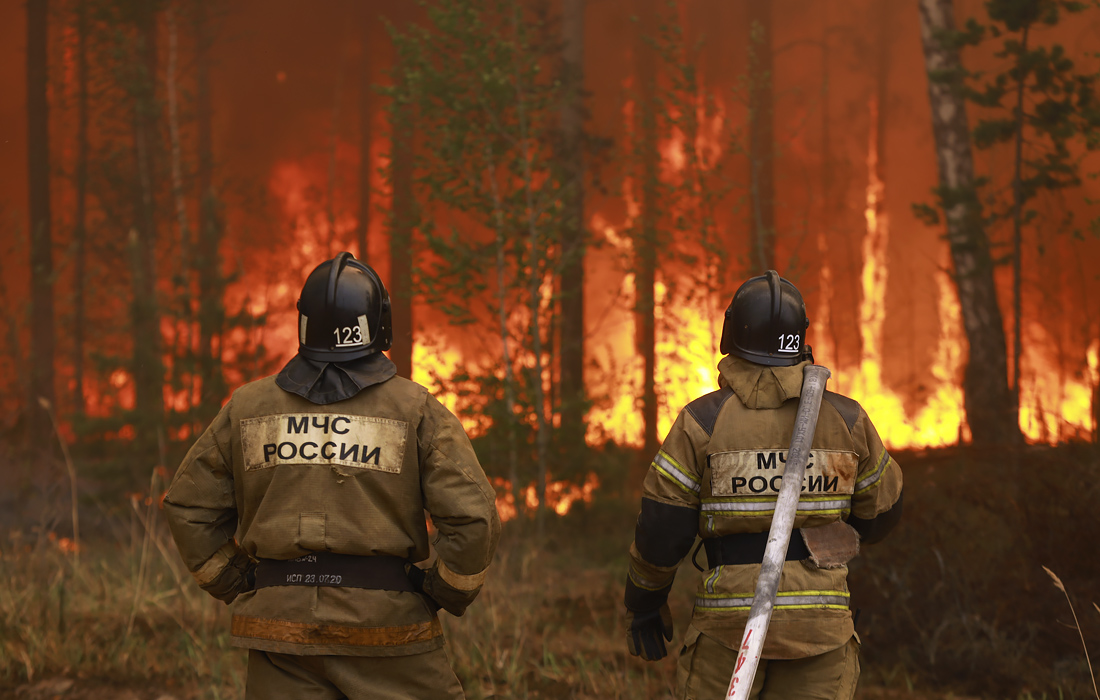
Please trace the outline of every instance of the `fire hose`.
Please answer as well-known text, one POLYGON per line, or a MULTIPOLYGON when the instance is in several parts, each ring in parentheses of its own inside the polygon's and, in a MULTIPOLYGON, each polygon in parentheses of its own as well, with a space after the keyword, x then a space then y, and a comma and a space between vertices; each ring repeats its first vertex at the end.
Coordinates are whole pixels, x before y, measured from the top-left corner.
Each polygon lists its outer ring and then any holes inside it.
POLYGON ((806 467, 826 384, 831 374, 825 366, 806 365, 793 434, 762 563, 748 620, 739 650, 734 671, 725 700, 747 700, 760 660, 760 656, 776 600, 778 585, 791 535, 806 467))

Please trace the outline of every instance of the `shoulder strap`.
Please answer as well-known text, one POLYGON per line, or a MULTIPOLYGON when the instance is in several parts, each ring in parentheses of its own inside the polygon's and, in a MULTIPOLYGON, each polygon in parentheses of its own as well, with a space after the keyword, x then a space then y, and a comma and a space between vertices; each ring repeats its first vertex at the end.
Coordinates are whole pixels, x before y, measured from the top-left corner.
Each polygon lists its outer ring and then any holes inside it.
POLYGON ((850 432, 853 430, 861 409, 859 403, 852 399, 836 393, 826 390, 823 399, 839 412, 850 432))
POLYGON ((728 386, 715 391, 696 399, 687 405, 686 409, 690 414, 709 436, 712 435, 718 414, 726 401, 733 395, 733 391, 728 386))

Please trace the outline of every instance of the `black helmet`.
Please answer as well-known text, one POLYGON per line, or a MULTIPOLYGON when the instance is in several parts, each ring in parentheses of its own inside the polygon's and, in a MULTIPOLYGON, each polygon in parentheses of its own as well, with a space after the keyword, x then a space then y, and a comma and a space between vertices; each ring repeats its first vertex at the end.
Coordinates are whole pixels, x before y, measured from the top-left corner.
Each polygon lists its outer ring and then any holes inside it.
POLYGON ((773 270, 768 270, 765 275, 754 277, 743 283, 737 291, 725 313, 720 349, 723 354, 732 354, 755 363, 772 366, 792 366, 811 356, 805 342, 805 333, 809 323, 803 298, 796 287, 773 270))
POLYGON ((348 252, 341 252, 334 258, 318 265, 311 273, 304 284, 297 306, 299 313, 299 353, 308 359, 329 362, 352 360, 389 349, 392 342, 392 329, 390 299, 387 290, 376 272, 368 265, 357 260, 348 252))

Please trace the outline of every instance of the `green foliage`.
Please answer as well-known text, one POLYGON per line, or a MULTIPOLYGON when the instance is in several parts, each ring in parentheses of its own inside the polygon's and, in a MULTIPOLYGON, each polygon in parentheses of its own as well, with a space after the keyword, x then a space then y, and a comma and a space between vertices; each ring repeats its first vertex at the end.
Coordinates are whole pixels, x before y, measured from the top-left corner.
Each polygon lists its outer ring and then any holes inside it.
POLYGON ((1061 44, 1035 45, 1034 31, 1041 26, 1054 26, 1067 14, 1083 12, 1089 4, 1064 0, 990 0, 984 4, 991 24, 982 26, 972 19, 962 45, 976 45, 987 37, 1000 40, 1002 48, 994 55, 1005 63, 1004 69, 990 77, 975 73, 968 75, 965 94, 971 102, 990 111, 979 119, 973 130, 973 144, 981 150, 1010 145, 1019 138, 1020 146, 1017 155, 1018 180, 1003 197, 995 199, 990 215, 993 221, 1018 215, 1023 225, 1033 221, 1038 213, 1026 206, 1043 192, 1079 186, 1081 154, 1072 148, 1075 143, 1082 144, 1088 152, 1100 146, 1096 133, 1100 125, 1100 100, 1096 94, 1100 73, 1079 73, 1061 44))
POLYGON ((426 3, 428 24, 401 33, 391 30, 400 55, 394 104, 416 123, 415 182, 417 235, 426 245, 428 255, 420 256, 415 274, 417 292, 452 325, 470 328, 471 347, 463 354, 472 360, 446 387, 462 396, 462 413, 491 419, 488 451, 509 455, 486 464, 511 463, 509 478, 527 482, 533 449, 545 450, 548 428, 553 422, 552 366, 557 310, 555 290, 561 263, 559 239, 564 223, 562 200, 563 175, 554 156, 560 139, 558 122, 563 89, 553 70, 559 48, 545 6, 512 0, 458 0, 426 3))
MULTIPOLYGON (((1018 182, 993 183, 997 188, 983 198, 990 208, 982 223, 987 226, 1019 215, 1020 225, 1033 222, 1038 213, 1027 204, 1044 193, 1081 185, 1081 152, 1074 144, 1089 152, 1100 147, 1100 100, 1096 94, 1100 74, 1079 72, 1061 44, 1035 45, 1033 31, 1042 26, 1054 26, 1067 15, 1093 8, 1095 4, 1068 0, 986 0, 987 25, 971 17, 963 29, 936 37, 946 46, 956 50, 978 46, 989 40, 1000 40, 1000 48, 995 54, 1005 67, 991 76, 961 67, 957 70, 933 72, 929 79, 952 87, 983 111, 972 131, 973 144, 980 150, 1010 146, 1019 138, 1021 147, 1015 159, 1019 173, 1018 182)), ((977 197, 989 179, 976 182, 974 193, 936 191, 940 208, 950 208, 952 201, 977 197)), ((915 204, 912 211, 927 224, 939 223, 931 205, 915 204)))

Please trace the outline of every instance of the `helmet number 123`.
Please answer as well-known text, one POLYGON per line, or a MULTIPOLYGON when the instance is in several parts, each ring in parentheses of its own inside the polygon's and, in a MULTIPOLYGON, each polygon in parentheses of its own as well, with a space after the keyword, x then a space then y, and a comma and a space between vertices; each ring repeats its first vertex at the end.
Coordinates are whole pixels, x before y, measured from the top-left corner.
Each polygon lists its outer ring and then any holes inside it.
POLYGON ((363 340, 360 327, 356 326, 337 327, 333 331, 336 338, 336 347, 342 347, 359 345, 363 344, 363 340))
POLYGON ((799 351, 800 336, 797 334, 779 334, 779 345, 778 352, 795 353, 799 351))

